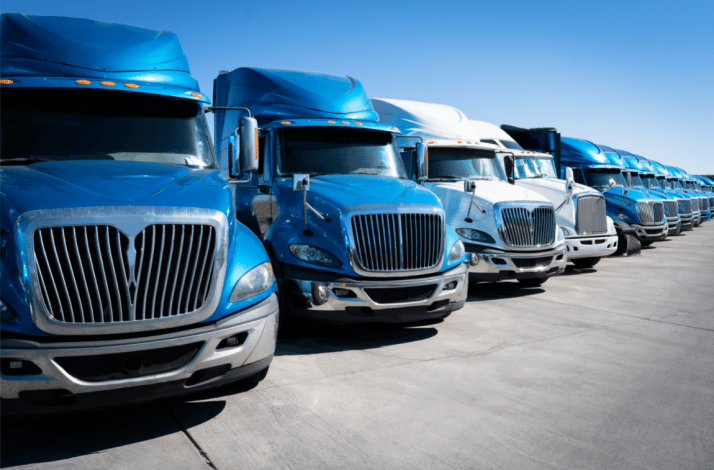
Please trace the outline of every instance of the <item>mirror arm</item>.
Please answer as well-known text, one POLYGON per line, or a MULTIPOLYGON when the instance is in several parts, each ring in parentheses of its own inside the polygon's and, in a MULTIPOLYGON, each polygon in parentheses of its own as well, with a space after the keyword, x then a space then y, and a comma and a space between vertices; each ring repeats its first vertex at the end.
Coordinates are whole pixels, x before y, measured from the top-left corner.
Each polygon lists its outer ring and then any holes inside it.
POLYGON ((468 222, 472 222, 472 219, 470 219, 470 215, 471 207, 474 206, 482 213, 486 213, 486 211, 480 208, 475 201, 476 186, 474 182, 474 187, 471 199, 469 204, 469 208, 467 212, 467 217, 464 219, 468 222))
POLYGON ((307 220, 308 210, 312 212, 320 219, 326 222, 330 222, 332 220, 327 216, 322 214, 310 205, 307 201, 308 180, 307 178, 302 181, 303 191, 303 210, 304 228, 303 233, 308 236, 312 235, 312 232, 308 228, 307 224, 307 220))
POLYGON ((247 112, 248 113, 248 117, 252 117, 250 110, 250 109, 243 107, 225 107, 213 106, 203 107, 204 112, 213 112, 223 110, 242 110, 247 112))

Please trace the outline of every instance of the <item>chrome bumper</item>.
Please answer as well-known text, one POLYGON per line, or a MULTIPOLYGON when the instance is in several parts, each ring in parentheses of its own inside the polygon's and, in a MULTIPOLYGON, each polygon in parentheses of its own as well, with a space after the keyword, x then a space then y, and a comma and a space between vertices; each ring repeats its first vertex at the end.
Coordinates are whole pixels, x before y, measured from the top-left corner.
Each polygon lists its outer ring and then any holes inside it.
POLYGON ((579 258, 605 257, 614 253, 617 249, 617 242, 618 238, 616 233, 598 236, 576 237, 572 237, 566 238, 566 242, 567 258, 570 260, 579 258))
POLYGON ((543 252, 531 253, 471 253, 469 268, 470 279, 477 281, 494 281, 524 278, 543 278, 562 273, 567 263, 566 247, 565 243, 557 248, 543 252), (534 267, 523 267, 531 262, 535 263, 539 258, 543 260, 534 267))
POLYGON ((667 219, 668 227, 668 236, 673 234, 677 232, 677 231, 681 229, 681 222, 680 218, 669 218, 667 219))
POLYGON ((681 215, 680 213, 680 222, 681 230, 683 231, 688 230, 692 230, 693 224, 693 217, 690 215, 681 215))
POLYGON ((693 226, 698 226, 700 225, 702 221, 701 214, 699 211, 692 213, 692 218, 693 226))
POLYGON ((630 227, 635 230, 640 240, 649 241, 655 241, 665 239, 668 233, 668 225, 666 222, 660 225, 652 225, 644 226, 640 225, 630 224, 630 227))
POLYGON ((340 279, 332 281, 309 280, 310 275, 306 274, 303 279, 293 279, 286 276, 283 281, 288 293, 291 314, 331 323, 391 322, 398 323, 440 317, 451 311, 462 307, 468 294, 467 269, 466 264, 462 264, 444 273, 415 279, 394 280, 387 278, 376 281, 372 280, 340 279), (435 284, 434 291, 423 299, 380 303, 367 294, 370 289, 396 291, 435 284))
MULTIPOLYGON (((226 371, 270 359, 275 351, 277 332, 278 308, 277 296, 274 294, 255 306, 205 327, 192 330, 132 339, 42 344, 28 340, 11 339, 0 342, 0 358, 33 362, 42 372, 36 375, 12 375, 0 374, 0 396, 4 401, 21 398, 20 393, 25 391, 58 390, 76 395, 88 393, 172 383, 174 387, 161 391, 164 397, 188 392, 193 388, 185 382, 199 371, 218 366, 225 366, 226 371), (96 381, 84 381, 71 375, 59 365, 57 358, 108 355, 122 353, 147 351, 183 345, 202 343, 196 355, 185 366, 162 373, 118 380, 96 381), (225 339, 241 333, 247 334, 242 344, 217 350, 217 346, 225 339)), ((196 390, 206 383, 198 381, 195 385, 196 390)), ((211 381, 219 381, 221 377, 213 377, 211 381)))

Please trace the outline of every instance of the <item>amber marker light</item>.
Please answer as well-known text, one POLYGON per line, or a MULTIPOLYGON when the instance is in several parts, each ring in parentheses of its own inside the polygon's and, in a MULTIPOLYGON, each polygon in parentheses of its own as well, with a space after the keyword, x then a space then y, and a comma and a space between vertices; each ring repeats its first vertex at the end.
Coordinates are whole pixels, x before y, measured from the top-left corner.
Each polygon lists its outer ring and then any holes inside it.
POLYGON ((359 122, 355 122, 355 125, 362 126, 362 123, 359 122))
POLYGON ((431 145, 432 144, 434 144, 434 141, 428 141, 430 142, 426 142, 431 145))
POLYGON ((131 83, 127 83, 123 85, 126 86, 124 87, 135 89, 139 87, 138 85, 131 83))
POLYGON ((79 79, 81 80, 76 80, 75 83, 79 85, 89 85, 91 82, 87 80, 85 80, 79 79))
POLYGON ((115 86, 115 83, 110 81, 102 81, 101 83, 100 81, 100 85, 105 86, 115 86))
POLYGON ((282 121, 281 124, 284 125, 291 125, 291 122, 289 121, 282 121))
POLYGON ((335 124, 335 121, 332 121, 330 120, 326 122, 329 124, 335 124))
POLYGON ((7 79, 1 79, 0 82, 1 85, 8 85, 13 83, 13 80, 7 79))
POLYGON ((199 93, 193 92, 191 94, 192 97, 199 98, 203 98, 203 95, 199 93))
POLYGON ((341 121, 341 124, 345 124, 345 125, 350 123, 346 121, 341 121))

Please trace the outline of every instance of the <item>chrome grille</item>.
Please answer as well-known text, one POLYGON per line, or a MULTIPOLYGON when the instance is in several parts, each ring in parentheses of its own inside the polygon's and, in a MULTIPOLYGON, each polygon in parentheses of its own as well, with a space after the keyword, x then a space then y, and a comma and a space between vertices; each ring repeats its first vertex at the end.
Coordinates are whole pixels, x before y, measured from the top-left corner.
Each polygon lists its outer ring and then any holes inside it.
POLYGON ((692 205, 690 200, 688 199, 679 199, 677 200, 678 206, 678 210, 680 215, 687 215, 691 216, 692 214, 692 205))
POLYGON ((438 214, 414 213, 380 213, 376 214, 359 214, 351 216, 351 225, 355 258, 356 263, 365 271, 379 272, 419 271, 436 267, 442 258, 444 247, 444 229, 442 216, 438 214))
POLYGON ((676 201, 670 200, 664 200, 663 203, 665 216, 668 218, 672 218, 677 217, 678 206, 676 201))
POLYGON ((697 212, 700 210, 699 207, 699 200, 696 198, 690 198, 692 208, 692 212, 697 212))
POLYGON ((662 223, 664 220, 664 211, 662 202, 656 201, 639 201, 637 204, 637 215, 643 225, 654 225, 662 223))
POLYGON ((38 228, 34 233, 34 252, 42 299, 53 320, 66 323, 118 323, 174 317, 195 312, 203 306, 209 296, 212 285, 216 246, 216 231, 212 225, 181 224, 153 224, 145 228, 132 240, 112 225, 81 225, 38 228))
POLYGON ((709 211, 709 205, 708 200, 706 197, 702 197, 701 199, 700 197, 700 205, 701 211, 706 212, 708 209, 709 211))
POLYGON ((710 207, 714 206, 714 197, 709 197, 708 199, 709 205, 710 207))
POLYGON ((578 198, 576 204, 577 209, 576 216, 576 230, 578 234, 586 234, 603 233, 607 232, 606 205, 604 197, 596 195, 583 196, 578 198))
POLYGON ((512 247, 519 247, 524 248, 550 245, 554 242, 555 238, 556 225, 555 220, 555 210, 551 207, 538 207, 531 210, 524 207, 510 207, 501 209, 500 213, 501 217, 499 230, 502 238, 505 243, 512 247))

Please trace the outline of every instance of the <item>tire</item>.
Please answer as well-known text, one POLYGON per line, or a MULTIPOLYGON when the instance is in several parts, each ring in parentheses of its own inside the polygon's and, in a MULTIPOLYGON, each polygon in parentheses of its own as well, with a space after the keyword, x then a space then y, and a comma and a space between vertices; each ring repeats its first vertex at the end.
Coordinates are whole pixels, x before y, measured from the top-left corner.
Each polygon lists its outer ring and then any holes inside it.
POLYGON ((243 379, 239 380, 239 384, 252 385, 257 384, 263 380, 267 375, 269 370, 269 366, 243 379))
POLYGON ((643 240, 640 241, 642 247, 643 245, 644 247, 652 245, 654 242, 651 240, 647 241, 643 240))
POLYGON ((593 257, 589 258, 583 258, 575 259, 571 260, 576 267, 582 269, 591 268, 595 266, 601 259, 600 257, 593 257))
POLYGON ((528 278, 524 279, 518 279, 518 281, 521 287, 531 288, 532 287, 538 287, 540 286, 547 281, 548 278, 528 278))
POLYGON ((623 230, 618 227, 617 230, 618 242, 618 246, 616 251, 613 255, 621 255, 625 253, 627 249, 627 238, 623 230))

